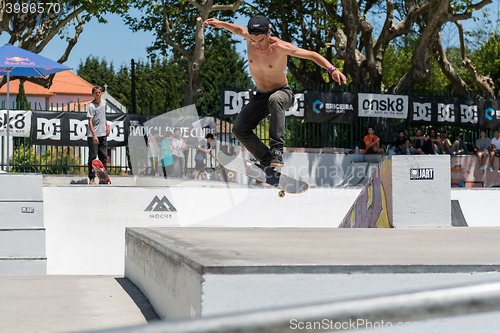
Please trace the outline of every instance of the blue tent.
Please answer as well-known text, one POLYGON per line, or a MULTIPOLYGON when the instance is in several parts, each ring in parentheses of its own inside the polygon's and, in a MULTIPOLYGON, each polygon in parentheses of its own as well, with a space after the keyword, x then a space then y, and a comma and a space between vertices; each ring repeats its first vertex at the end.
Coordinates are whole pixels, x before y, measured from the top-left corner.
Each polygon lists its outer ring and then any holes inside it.
POLYGON ((69 67, 39 55, 34 53, 9 44, 0 47, 0 76, 7 76, 7 97, 6 101, 7 111, 7 122, 6 126, 7 138, 7 172, 9 172, 9 134, 10 130, 9 97, 10 93, 9 90, 10 76, 33 77, 45 77, 51 74, 71 69, 69 67))

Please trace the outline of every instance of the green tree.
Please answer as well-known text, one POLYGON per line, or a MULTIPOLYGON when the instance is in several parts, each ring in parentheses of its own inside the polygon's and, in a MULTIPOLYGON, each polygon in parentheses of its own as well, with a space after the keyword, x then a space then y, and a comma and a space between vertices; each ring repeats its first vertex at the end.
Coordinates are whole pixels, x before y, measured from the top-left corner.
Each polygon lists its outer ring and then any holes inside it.
POLYGON ((108 64, 104 57, 100 62, 98 57, 93 57, 95 56, 91 55, 84 61, 84 64, 81 60, 78 69, 77 74, 85 80, 93 85, 99 85, 103 87, 106 83, 109 87, 116 86, 116 74, 114 68, 113 63, 108 64))
POLYGON ((185 77, 183 106, 195 104, 200 96, 204 93, 200 87, 201 81, 201 69, 205 61, 205 45, 213 45, 214 39, 210 31, 205 37, 205 29, 203 22, 212 15, 222 18, 230 19, 244 0, 219 0, 216 5, 213 1, 185 0, 162 0, 161 3, 141 0, 133 0, 131 5, 143 12, 140 18, 124 15, 126 23, 135 31, 139 30, 154 31, 157 37, 157 41, 147 50, 151 54, 160 54, 165 56, 171 51, 178 66, 185 77))
MULTIPOLYGON (((154 109, 176 108, 180 107, 183 99, 182 89, 182 85, 185 84, 185 79, 175 62, 171 59, 166 58, 160 59, 155 58, 154 64, 150 61, 145 62, 141 60, 137 61, 135 69, 137 106, 145 112, 154 109)), ((100 60, 93 56, 89 56, 84 62, 80 62, 77 74, 93 85, 101 85, 108 84, 108 93, 125 106, 131 106, 131 72, 128 66, 123 66, 116 72, 111 62, 109 65, 105 59, 100 60)))
MULTIPOLYGON (((68 44, 65 50, 61 50, 62 55, 57 61, 62 64, 67 60, 80 35, 83 31, 83 24, 93 18, 97 18, 101 23, 105 23, 104 14, 111 13, 124 14, 129 8, 129 1, 115 0, 58 0, 49 2, 36 0, 24 1, 2 1, 0 8, 0 35, 5 34, 9 35, 8 43, 38 54, 43 50, 54 37, 65 38, 68 44), (72 25, 76 31, 72 37, 69 33, 69 29, 72 25)), ((50 89, 54 75, 44 78, 28 77, 27 80, 50 89)), ((0 86, 6 83, 5 75, 0 82, 0 86)))
MULTIPOLYGON (((387 48, 385 53, 383 62, 382 81, 383 85, 387 87, 393 86, 409 71, 412 66, 412 55, 418 42, 419 36, 415 35, 404 36, 393 41, 387 48)), ((436 59, 432 58, 430 60, 430 69, 428 74, 420 81, 413 86, 413 89, 442 90, 451 88, 450 83, 442 72, 440 67, 436 59)))
POLYGON ((249 81, 249 75, 244 71, 247 66, 247 61, 238 54, 234 43, 226 33, 219 31, 220 37, 218 47, 208 47, 206 50, 206 61, 202 68, 202 74, 201 87, 203 94, 196 103, 198 107, 204 110, 208 109, 212 110, 216 113, 220 112, 220 105, 221 91, 220 87, 221 81, 238 82, 249 81))
MULTIPOLYGON (((417 88, 419 83, 428 87, 428 79, 437 86, 443 78, 440 74, 432 77, 439 67, 456 90, 472 89, 456 74, 447 57, 441 41, 441 30, 446 23, 470 19, 474 11, 479 10, 492 2, 491 0, 479 0, 475 2, 468 0, 423 0, 415 1, 395 0, 391 1, 373 0, 299 0, 286 2, 278 0, 255 0, 244 8, 247 15, 263 14, 270 18, 273 34, 300 47, 318 52, 335 64, 334 59, 343 61, 343 71, 350 76, 354 85, 373 87, 391 90, 417 88), (390 80, 391 84, 388 88, 383 82, 388 76, 384 74, 384 66, 394 66, 389 62, 384 60, 391 44, 400 37, 418 35, 413 48, 408 54, 409 65, 404 73, 390 80), (375 29, 376 23, 375 19, 383 22, 380 29, 375 29)), ((319 84, 331 83, 330 78, 324 76, 324 70, 310 65, 308 61, 289 58, 288 67, 291 73, 299 82, 319 84)), ((458 34, 464 35, 460 30, 458 34)))
POLYGON ((488 39, 487 42, 481 44, 480 48, 475 51, 471 58, 472 61, 476 66, 477 71, 482 74, 488 76, 492 79, 497 92, 500 92, 500 34, 496 34, 488 39))
POLYGON ((20 80, 19 85, 19 92, 17 96, 16 97, 16 102, 17 108, 22 109, 29 109, 29 105, 25 91, 24 86, 24 80, 20 80))

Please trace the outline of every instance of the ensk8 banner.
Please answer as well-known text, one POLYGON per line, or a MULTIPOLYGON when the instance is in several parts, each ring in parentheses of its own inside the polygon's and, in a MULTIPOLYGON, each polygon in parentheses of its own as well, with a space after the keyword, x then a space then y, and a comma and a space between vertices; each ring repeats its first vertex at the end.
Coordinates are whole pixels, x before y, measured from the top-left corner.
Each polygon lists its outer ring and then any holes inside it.
MULTIPOLYGON (((9 110, 9 119, 10 117, 9 125, 10 129, 9 134, 14 137, 29 137, 31 128, 31 119, 32 115, 30 110, 9 110)), ((7 136, 7 110, 0 110, 0 136, 7 136)))
POLYGON ((391 118, 406 119, 408 114, 408 96, 401 95, 379 94, 374 94, 358 93, 358 113, 359 117, 376 117, 391 118))

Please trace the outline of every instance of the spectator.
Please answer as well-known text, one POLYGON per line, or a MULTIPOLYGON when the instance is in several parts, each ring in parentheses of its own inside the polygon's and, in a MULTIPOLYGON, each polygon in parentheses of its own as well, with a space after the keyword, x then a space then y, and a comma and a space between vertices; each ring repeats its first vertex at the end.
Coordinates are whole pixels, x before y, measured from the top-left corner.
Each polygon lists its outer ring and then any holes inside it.
POLYGON ((366 153, 369 154, 382 154, 384 149, 380 148, 380 139, 375 135, 374 134, 374 127, 370 125, 368 128, 368 135, 365 136, 363 141, 364 141, 366 148, 366 153))
MULTIPOLYGON (((500 157, 500 143, 499 130, 495 129, 494 133, 494 137, 491 139, 491 143, 490 162, 490 167, 489 171, 491 172, 495 169, 494 164, 494 158, 495 156, 500 157)), ((499 171, 500 173, 500 169, 499 167, 499 171)))
POLYGON ((184 176, 184 172, 185 158, 184 151, 188 148, 183 138, 181 138, 181 130, 178 128, 174 130, 174 139, 172 143, 172 151, 174 163, 174 176, 182 178, 184 176))
POLYGON ((430 141, 432 148, 432 153, 430 148, 426 150, 429 152, 423 151, 427 154, 438 154, 442 152, 443 148, 440 140, 437 136, 437 132, 433 129, 430 129, 428 133, 428 142, 430 139, 430 141))
POLYGON ((95 172, 92 166, 92 162, 98 157, 105 169, 107 165, 107 137, 110 133, 110 129, 106 118, 105 103, 101 99, 103 91, 100 86, 94 86, 92 89, 93 101, 88 105, 87 112, 88 125, 87 142, 89 148, 88 163, 88 172, 89 184, 95 184, 95 172))
POLYGON ((210 153, 210 144, 211 142, 214 138, 213 134, 209 133, 207 133, 204 139, 200 140, 199 144, 197 148, 197 152, 195 158, 196 166, 196 170, 193 176, 194 179, 201 179, 203 174, 205 171, 206 165, 204 164, 204 160, 207 156, 207 153, 210 153))
POLYGON ((173 165, 174 163, 172 153, 172 143, 174 138, 174 134, 171 132, 167 132, 165 137, 162 141, 161 148, 161 154, 163 174, 165 179, 172 175, 173 169, 173 165))
MULTIPOLYGON (((412 148, 410 147, 411 145, 409 140, 405 138, 405 134, 403 130, 399 130, 398 132, 398 136, 395 142, 396 148, 396 153, 403 154, 411 154, 412 152, 412 148)), ((414 148, 413 150, 413 154, 415 152, 414 148)))
POLYGON ((412 144, 415 150, 415 154, 425 154, 423 150, 424 143, 426 139, 425 138, 422 134, 422 130, 421 129, 417 129, 415 133, 415 135, 412 140, 412 144))
POLYGON ((159 136, 159 134, 158 130, 153 129, 151 132, 151 136, 148 140, 148 157, 150 161, 150 166, 151 164, 149 175, 156 175, 158 170, 159 154, 160 147, 157 141, 159 136))
POLYGON ((476 139, 477 154, 481 172, 485 172, 484 166, 486 162, 488 154, 489 154, 489 150, 491 147, 491 142, 490 138, 488 138, 487 139, 485 130, 481 130, 480 134, 480 138, 476 139))
POLYGON ((460 148, 460 142, 456 139, 452 145, 451 142, 449 138, 448 137, 449 132, 446 130, 444 131, 443 131, 440 138, 439 139, 441 146, 442 150, 440 151, 443 153, 450 154, 450 155, 458 153, 460 148))

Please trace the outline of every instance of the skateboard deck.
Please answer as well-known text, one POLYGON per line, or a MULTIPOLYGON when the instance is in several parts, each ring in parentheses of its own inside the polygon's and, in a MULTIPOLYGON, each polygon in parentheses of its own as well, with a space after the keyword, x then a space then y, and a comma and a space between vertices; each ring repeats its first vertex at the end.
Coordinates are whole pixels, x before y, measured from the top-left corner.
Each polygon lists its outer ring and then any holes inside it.
POLYGON ((99 180, 99 184, 111 184, 111 182, 108 174, 101 161, 97 160, 92 161, 92 166, 99 180))
POLYGON ((280 198, 284 196, 285 192, 297 194, 308 190, 309 186, 306 182, 298 180, 283 174, 282 173, 271 168, 262 166, 249 160, 221 151, 219 151, 217 155, 217 160, 228 170, 243 174, 260 182, 266 183, 281 190, 279 193, 280 198))

